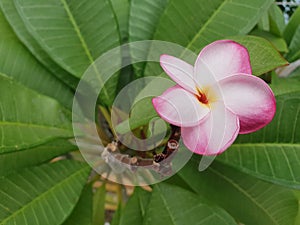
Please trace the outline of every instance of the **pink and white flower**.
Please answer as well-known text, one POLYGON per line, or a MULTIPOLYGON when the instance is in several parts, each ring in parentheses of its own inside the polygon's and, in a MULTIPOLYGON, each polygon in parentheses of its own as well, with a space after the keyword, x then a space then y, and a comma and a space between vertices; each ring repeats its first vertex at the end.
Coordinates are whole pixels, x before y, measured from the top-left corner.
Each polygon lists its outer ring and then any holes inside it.
POLYGON ((161 66, 164 70, 177 84, 177 85, 166 90, 162 95, 157 97, 152 100, 155 109, 162 118, 171 124, 181 127, 182 138, 186 147, 197 154, 206 155, 212 155, 219 154, 226 150, 234 141, 238 134, 245 134, 256 131, 265 126, 273 119, 276 109, 276 105, 274 95, 269 86, 261 79, 252 75, 249 55, 247 49, 243 46, 231 40, 221 40, 213 43, 205 47, 200 53, 196 61, 194 66, 172 56, 166 55, 162 55, 160 59, 161 66))

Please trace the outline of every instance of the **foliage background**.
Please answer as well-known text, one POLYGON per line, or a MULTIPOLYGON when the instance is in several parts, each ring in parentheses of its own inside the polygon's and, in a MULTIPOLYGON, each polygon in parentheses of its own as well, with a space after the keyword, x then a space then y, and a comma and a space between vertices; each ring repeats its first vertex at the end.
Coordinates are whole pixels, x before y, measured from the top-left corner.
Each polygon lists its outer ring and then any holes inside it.
MULTIPOLYGON (((111 209, 115 210, 114 204, 119 206, 110 224, 177 224, 231 224, 296 225, 300 224, 299 200, 300 196, 300 70, 297 66, 300 58, 300 8, 296 9, 286 25, 283 13, 272 0, 184 0, 47 0, 0 0, 0 171, 0 224, 35 225, 43 224, 56 225, 63 224, 90 225, 103 224, 110 216, 103 217, 111 209), (92 62, 108 50, 124 43, 147 39, 162 40, 177 43, 197 53, 206 45, 213 41, 227 38, 236 40, 248 48, 254 73, 269 82, 276 95, 278 112, 272 123, 258 132, 247 135, 241 135, 232 147, 218 158, 209 169, 198 173, 199 156, 194 156, 180 172, 166 181, 150 187, 136 188, 128 200, 126 192, 133 188, 114 185, 95 174, 80 156, 74 143, 71 116, 73 98, 77 83, 84 72, 92 62), (290 63, 289 69, 274 70, 286 64, 290 63)), ((112 100, 123 86, 136 78, 163 73, 158 64, 148 63, 139 63, 120 71, 105 85, 110 96, 98 98, 103 112, 109 112, 112 100)), ((144 104, 138 105, 136 113, 151 119, 155 114, 144 104)), ((102 138, 111 141, 105 124, 98 120, 102 138)), ((133 49, 119 61, 134 57, 140 53, 133 49)), ((139 120, 136 126, 144 126, 148 121, 139 120)))

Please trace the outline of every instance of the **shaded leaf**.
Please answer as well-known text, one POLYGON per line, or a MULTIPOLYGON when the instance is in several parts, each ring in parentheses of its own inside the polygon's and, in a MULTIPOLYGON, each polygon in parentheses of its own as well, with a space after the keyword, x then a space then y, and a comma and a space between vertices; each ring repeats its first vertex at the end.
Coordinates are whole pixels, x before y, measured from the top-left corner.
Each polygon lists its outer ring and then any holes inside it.
POLYGON ((289 20, 289 21, 284 31, 283 36, 285 39, 288 45, 289 45, 296 31, 300 24, 300 7, 298 7, 289 20))
POLYGON ((112 7, 117 19, 118 23, 119 30, 122 42, 127 42, 128 40, 128 34, 129 18, 130 4, 130 0, 111 0, 112 7))
POLYGON ((92 224, 95 225, 104 224, 105 220, 105 201, 106 191, 105 184, 104 184, 99 188, 97 189, 93 197, 93 217, 92 224))
POLYGON ((55 138, 63 138, 72 137, 73 135, 71 124, 71 117, 70 113, 54 100, 48 97, 39 94, 18 84, 12 79, 0 74, 0 154, 17 151, 18 150, 39 145, 55 138))
POLYGON ((37 225, 43 224, 52 225, 59 225, 67 218, 76 204, 79 198, 89 173, 90 168, 85 164, 78 163, 74 161, 62 161, 52 164, 47 164, 37 167, 29 168, 23 171, 4 178, 0 179, 0 197, 1 201, 0 222, 1 225, 12 224, 37 225))
POLYGON ((79 200, 68 219, 62 224, 64 225, 91 225, 92 217, 92 199, 93 195, 92 191, 92 187, 93 186, 89 185, 84 188, 82 192, 79 200))
POLYGON ((155 185, 146 213, 143 225, 162 224, 174 224, 178 225, 195 224, 196 220, 198 225, 206 224, 210 225, 213 224, 236 224, 233 218, 224 210, 220 208, 214 206, 210 206, 203 204, 201 198, 194 194, 178 187, 165 184, 155 185))
POLYGON ((291 62, 295 61, 299 59, 300 59, 300 25, 299 25, 295 32, 293 37, 289 46, 289 50, 290 50, 286 56, 287 59, 291 62))
MULTIPOLYGON (((130 10, 129 27, 129 41, 131 42, 145 40, 152 40, 157 26, 159 22, 160 18, 168 4, 171 0, 131 0, 130 10)), ((141 58, 146 58, 148 52, 146 46, 144 49, 136 48, 131 48, 131 56, 138 59, 141 58)), ((133 65, 135 72, 135 77, 140 77, 143 75, 143 71, 146 63, 142 62, 143 63, 138 63, 133 65)), ((150 48, 150 46, 147 47, 150 48)))
POLYGON ((115 212, 113 216, 112 220, 110 224, 113 225, 119 225, 119 223, 122 213, 122 207, 123 206, 119 205, 117 210, 115 212))
POLYGON ((198 172, 198 166, 200 161, 200 157, 194 157, 190 161, 179 173, 182 179, 197 193, 213 203, 222 207, 234 217, 240 224, 255 225, 259 224, 270 225, 293 225, 298 209, 298 204, 296 199, 291 191, 259 180, 225 166, 215 163, 206 170, 202 172, 198 172))
POLYGON ((151 193, 144 190, 140 188, 135 188, 134 194, 131 196, 122 212, 118 225, 129 225, 127 224, 135 225, 139 225, 143 224, 143 220, 146 212, 149 208, 148 205, 151 197, 151 193))
MULTIPOLYGON (((1 32, 0 41, 0 72, 12 77, 17 81, 30 88, 40 93, 47 95, 56 99, 62 103, 67 108, 71 109, 73 97, 73 94, 70 89, 59 80, 51 73, 38 62, 22 44, 15 35, 0 10, 0 28, 1 32)), ((0 0, 0 4, 4 4, 4 2, 0 0)))
POLYGON ((20 170, 26 167, 33 166, 45 162, 54 158, 55 157, 77 149, 78 148, 67 140, 61 139, 57 139, 41 145, 35 147, 22 149, 17 151, 0 153, 0 177, 13 172, 16 170, 20 170))
POLYGON ((279 6, 278 6, 274 3, 273 3, 270 8, 268 12, 270 25, 270 31, 271 33, 280 37, 282 36, 284 30, 286 25, 285 26, 285 21, 283 13, 279 6))

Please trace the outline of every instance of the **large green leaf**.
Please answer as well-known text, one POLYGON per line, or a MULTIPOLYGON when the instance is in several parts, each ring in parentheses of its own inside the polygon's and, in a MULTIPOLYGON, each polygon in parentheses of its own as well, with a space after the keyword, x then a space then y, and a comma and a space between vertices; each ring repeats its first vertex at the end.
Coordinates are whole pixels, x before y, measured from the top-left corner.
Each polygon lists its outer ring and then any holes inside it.
POLYGON ((35 225, 45 224, 46 225, 59 225, 67 218, 76 204, 89 174, 90 168, 85 164, 78 163, 74 161, 62 161, 52 164, 47 164, 37 167, 30 168, 4 178, 0 179, 0 197, 1 201, 0 206, 0 225, 12 224, 35 225))
POLYGON ((291 187, 300 189, 300 122, 299 118, 300 108, 300 92, 280 95, 276 98, 277 104, 277 112, 275 117, 271 123, 263 129, 254 133, 246 135, 240 135, 234 144, 225 153, 220 155, 217 159, 242 171, 266 180, 275 183, 291 187))
POLYGON ((39 1, 31 0, 14 0, 15 5, 25 25, 28 30, 40 45, 49 55, 57 63, 72 74, 80 78, 89 65, 95 61, 99 56, 108 50, 119 45, 120 39, 116 21, 109 0, 104 0, 100 1, 94 0, 71 0, 43 0, 39 1))
MULTIPOLYGON (((87 185, 83 190, 79 200, 77 204, 68 218, 63 224, 64 225, 91 225, 93 211, 92 210, 92 200, 93 194, 92 189, 92 185, 87 185)), ((103 224, 98 224, 101 225, 103 224)))
MULTIPOLYGON (((89 72, 95 74, 92 76, 97 77, 97 81, 102 85, 106 82, 105 87, 100 94, 100 103, 103 105, 111 105, 116 93, 119 78, 118 74, 114 74, 107 82, 105 78, 109 71, 102 71, 101 65, 93 64, 98 57, 115 47, 120 46, 120 35, 117 22, 115 16, 110 0, 105 0, 101 1, 95 0, 43 0, 39 1, 31 0, 14 0, 15 6, 27 29, 47 54, 59 65, 64 69, 78 78, 82 77, 83 73, 89 68, 89 72)), ((109 61, 109 64, 119 68, 121 64, 121 51, 115 51, 114 59, 109 61)), ((85 94, 86 91, 80 90, 81 94, 85 94)))
POLYGON ((18 84, 10 78, 0 74, 0 154, 11 152, 39 145, 53 139, 57 138, 72 137, 73 135, 71 123, 71 117, 70 113, 54 100, 48 97, 39 94, 18 84))
POLYGON ((2 176, 13 172, 16 170, 20 170, 26 167, 33 166, 50 160, 55 157, 66 153, 76 149, 77 147, 69 142, 68 140, 61 139, 57 139, 41 145, 35 147, 23 149, 17 151, 0 153, 0 176, 2 176))
MULTIPOLYGON (((62 104, 70 109, 72 105, 73 95, 70 89, 56 78, 35 59, 30 53, 22 44, 15 35, 0 10, 0 28, 1 32, 0 39, 0 72, 5 74, 13 78, 24 85, 38 92, 49 96, 55 98, 62 103, 62 104)), ((1 5, 4 1, 0 1, 1 5)))
POLYGON ((155 186, 149 204, 147 208, 144 220, 144 225, 154 225, 152 224, 161 225, 169 224, 172 225, 176 225, 197 224, 201 225, 208 224, 206 225, 216 224, 220 225, 224 224, 236 224, 233 218, 224 210, 220 208, 213 206, 209 206, 203 203, 201 198, 193 193, 172 185, 160 184, 155 186))
POLYGON ((41 47, 26 28, 24 23, 18 13, 13 0, 1 0, 0 5, 5 16, 8 21, 21 42, 23 43, 34 56, 56 76, 69 85, 74 88, 76 88, 78 81, 78 79, 68 73, 55 63, 41 47))
POLYGON ((148 205, 151 197, 151 193, 144 190, 140 188, 136 188, 133 195, 131 196, 122 212, 118 225, 129 225, 127 224, 134 225, 139 225, 143 224, 143 220, 146 212, 149 208, 148 205))
POLYGON ((198 168, 200 157, 196 157, 191 159, 187 166, 186 166, 178 173, 184 181, 191 186, 194 191, 208 200, 222 207, 234 217, 240 224, 255 225, 259 224, 270 225, 293 225, 298 209, 298 204, 293 192, 284 188, 264 182, 225 166, 215 163, 206 170, 202 172, 198 172, 198 168))

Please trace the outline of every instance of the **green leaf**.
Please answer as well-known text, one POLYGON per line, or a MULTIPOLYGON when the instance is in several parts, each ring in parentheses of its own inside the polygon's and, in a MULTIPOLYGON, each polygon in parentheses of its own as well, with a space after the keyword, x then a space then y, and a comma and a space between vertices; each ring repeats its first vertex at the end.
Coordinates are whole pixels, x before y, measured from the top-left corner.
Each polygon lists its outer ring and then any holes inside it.
POLYGON ((271 44, 270 42, 262 38, 254 36, 242 36, 240 37, 233 37, 229 38, 245 46, 248 50, 250 55, 250 59, 252 68, 252 73, 255 75, 261 75, 265 73, 273 70, 278 67, 283 66, 288 64, 288 63, 276 50, 271 44))
POLYGON ((52 164, 47 164, 37 167, 30 168, 4 178, 0 179, 0 197, 1 201, 0 222, 1 225, 12 224, 37 225, 43 224, 52 225, 59 225, 67 218, 76 204, 89 174, 90 168, 85 164, 78 163, 74 161, 62 161, 52 164))
POLYGON ((286 56, 287 59, 291 62, 295 61, 299 59, 300 59, 300 25, 299 25, 295 32, 295 33, 293 37, 289 46, 290 51, 288 53, 286 56))
POLYGON ((244 34, 248 33, 253 28, 260 18, 261 15, 268 9, 272 2, 268 0, 261 1, 231 0, 214 0, 209 2, 209 4, 204 0, 199 1, 189 0, 184 1, 178 0, 173 0, 168 6, 161 18, 155 34, 154 39, 174 42, 186 47, 191 50, 197 52, 205 46, 213 41, 230 36, 244 34))
POLYGON ((17 151, 11 152, 0 152, 0 177, 6 175, 15 171, 16 170, 20 170, 26 167, 33 166, 45 162, 54 158, 55 157, 77 149, 78 148, 67 140, 61 139, 57 139, 41 145, 35 147, 23 149, 17 151))
POLYGON ((130 131, 127 129, 129 128, 133 130, 143 125, 147 125, 150 120, 159 117, 154 109, 151 101, 152 97, 148 97, 143 99, 135 104, 132 109, 129 121, 129 127, 128 125, 128 120, 124 121, 117 126, 116 127, 116 131, 121 134, 124 134, 130 131))
POLYGON ((104 184, 99 188, 98 188, 93 197, 93 217, 92 224, 95 225, 104 224, 105 220, 105 203, 106 191, 105 184, 104 184))
POLYGON ((119 30, 122 42, 127 42, 128 40, 128 35, 129 19, 130 1, 131 0, 111 0, 112 7, 117 19, 119 30))
POLYGON ((278 75, 274 73, 272 75, 272 82, 270 85, 271 88, 275 95, 276 96, 297 92, 298 94, 300 91, 300 82, 299 78, 295 77, 278 77, 278 75))
POLYGON ((295 12, 294 12, 289 21, 284 31, 283 36, 289 45, 294 35, 300 24, 300 8, 299 6, 295 12))
MULTIPOLYGON (((22 44, 15 35, 0 10, 0 28, 1 32, 0 39, 0 73, 3 73, 13 78, 24 85, 40 93, 47 95, 56 99, 62 103, 67 108, 71 109, 72 105, 73 98, 73 94, 68 86, 64 85, 61 81, 56 78, 34 58, 26 48, 22 44)), ((3 1, 0 1, 0 5, 4 3, 3 1)))
MULTIPOLYGON (((59 65, 64 69, 78 78, 81 78, 84 72, 89 68, 89 72, 94 74, 98 78, 97 82, 105 86, 100 94, 100 103, 103 105, 111 105, 116 93, 118 85, 118 74, 113 75, 106 83, 105 77, 109 71, 102 71, 102 68, 96 63, 89 67, 99 57, 111 49, 120 45, 120 36, 117 23, 110 0, 105 0, 101 1, 95 0, 77 0, 73 1, 61 0, 43 0, 39 1, 31 0, 14 0, 15 6, 27 29, 47 54, 59 65)), ((121 51, 115 51, 114 61, 110 61, 110 66, 121 67, 121 51)))
POLYGON ((121 123, 116 126, 116 131, 121 134, 124 134, 141 126, 146 125, 153 119, 153 122, 155 122, 155 118, 159 118, 155 110, 151 101, 153 97, 161 94, 168 88, 175 85, 175 83, 168 79, 163 79, 157 78, 159 79, 154 79, 147 83, 147 85, 139 92, 140 89, 136 90, 131 90, 130 96, 136 98, 132 102, 133 105, 130 112, 130 116, 129 120, 125 120, 121 123), (151 93, 152 97, 144 97, 150 95, 148 94, 151 93), (159 89, 158 87, 159 84, 159 89))
POLYGON ((113 225, 119 225, 120 218, 121 218, 122 211, 122 207, 123 206, 119 205, 113 216, 112 220, 110 224, 113 225))
POLYGON ((265 31, 269 31, 270 29, 270 24, 268 12, 264 12, 266 13, 263 13, 257 25, 258 29, 265 31))
MULTIPOLYGON (((130 10, 129 27, 129 41, 132 42, 144 40, 149 40, 153 39, 154 32, 159 22, 160 18, 168 4, 172 0, 131 0, 130 10)), ((142 58, 146 58, 148 53, 147 48, 143 49, 137 49, 131 48, 131 54, 132 58, 136 58, 137 59, 142 58)), ((143 63, 138 63, 133 65, 135 72, 135 77, 141 77, 143 74, 144 67, 146 63, 142 62, 143 63)))
MULTIPOLYGON (((68 218, 63 224, 64 225, 91 225, 92 217, 92 199, 93 195, 92 191, 92 187, 91 185, 87 185, 83 190, 79 200, 77 204, 68 218)), ((98 224, 100 225, 104 224, 103 222, 102 224, 98 224)))
POLYGON ((39 1, 31 0, 15 0, 14 3, 25 25, 28 30, 40 45, 49 55, 53 60, 76 77, 80 78, 89 65, 95 61, 99 56, 108 50, 119 45, 120 39, 115 18, 109 0, 98 1, 96 0, 89 1, 76 0, 72 1, 62 0, 43 0, 39 1))
POLYGON ((283 31, 284 30, 286 25, 285 26, 285 21, 283 13, 279 6, 278 6, 274 3, 273 3, 270 8, 268 12, 269 18, 270 27, 270 31, 271 33, 280 37, 282 37, 283 31))
POLYGON ((8 21, 21 42, 25 45, 28 49, 44 66, 56 76, 64 82, 70 86, 75 89, 79 80, 64 70, 53 61, 48 55, 41 47, 26 28, 24 23, 18 13, 13 0, 1 0, 0 5, 5 16, 8 21))
POLYGON ((53 139, 60 138, 67 138, 73 136, 70 113, 54 100, 48 97, 39 94, 18 84, 10 78, 0 74, 0 154, 11 152, 39 145, 53 139))
POLYGON ((280 52, 285 53, 289 51, 287 45, 285 41, 282 37, 279 37, 269 32, 264 31, 259 29, 253 29, 255 30, 251 31, 250 35, 258 36, 264 38, 270 42, 271 42, 271 44, 275 46, 276 49, 280 52))
POLYGON ((195 222, 200 225, 223 224, 236 224, 233 218, 224 210, 220 208, 213 206, 209 206, 203 203, 201 198, 191 192, 185 190, 178 187, 165 184, 158 184, 160 185, 155 185, 145 216, 143 225, 164 224, 174 224, 178 225, 195 224, 195 222))
POLYGON ((224 154, 220 155, 217 159, 224 163, 244 172, 274 183, 294 188, 300 189, 300 132, 299 134, 300 126, 299 114, 300 112, 300 92, 280 95, 276 97, 277 106, 277 112, 272 122, 263 129, 251 134, 245 135, 240 135, 236 141, 224 154))
POLYGON ((170 0, 146 0, 142 1, 138 0, 131 0, 130 10, 129 27, 129 38, 130 42, 138 41, 143 40, 149 40, 153 39, 154 32, 159 22, 159 20, 165 9, 170 0))
POLYGON ((298 214, 296 218, 295 223, 294 225, 300 225, 300 192, 299 191, 295 191, 294 193, 295 195, 298 200, 298 206, 299 204, 298 210, 298 214))
POLYGON ((136 188, 135 189, 134 194, 131 196, 122 212, 118 225, 129 225, 127 224, 134 225, 139 225, 143 224, 143 219, 147 210, 149 209, 148 205, 152 194, 138 187, 136 188))
POLYGON ((264 182, 230 168, 222 165, 216 162, 205 171, 201 172, 198 171, 198 167, 200 159, 199 156, 191 159, 187 166, 184 167, 179 173, 182 179, 197 193, 213 203, 222 207, 234 217, 240 224, 255 225, 259 224, 270 225, 293 225, 298 209, 298 204, 293 192, 284 188, 264 182))

